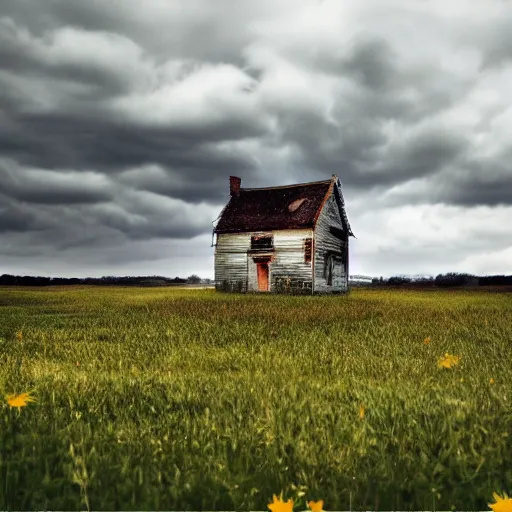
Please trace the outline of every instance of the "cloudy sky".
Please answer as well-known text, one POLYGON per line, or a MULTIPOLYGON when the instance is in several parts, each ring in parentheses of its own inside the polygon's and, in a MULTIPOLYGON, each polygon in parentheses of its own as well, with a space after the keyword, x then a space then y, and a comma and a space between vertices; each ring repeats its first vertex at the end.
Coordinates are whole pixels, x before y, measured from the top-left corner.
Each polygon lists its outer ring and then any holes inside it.
POLYGON ((379 276, 455 271, 485 274, 512 272, 512 4, 505 0, 470 2, 466 0, 149 0, 2 0, 0 8, 0 273, 64 276, 151 275, 213 277, 212 223, 229 198, 228 176, 237 175, 248 188, 328 179, 336 173, 342 181, 349 219, 357 239, 351 243, 351 272, 379 276))

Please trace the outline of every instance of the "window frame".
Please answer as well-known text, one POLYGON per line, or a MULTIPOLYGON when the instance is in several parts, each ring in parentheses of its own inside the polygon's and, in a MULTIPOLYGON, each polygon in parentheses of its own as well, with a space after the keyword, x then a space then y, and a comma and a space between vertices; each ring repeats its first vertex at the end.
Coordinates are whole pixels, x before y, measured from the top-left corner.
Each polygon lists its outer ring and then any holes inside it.
POLYGON ((307 264, 311 264, 312 260, 313 241, 312 237, 306 237, 304 241, 304 263, 307 264))
POLYGON ((266 235, 252 235, 250 243, 251 245, 250 251, 269 251, 274 249, 274 242, 273 235, 264 234, 266 235))

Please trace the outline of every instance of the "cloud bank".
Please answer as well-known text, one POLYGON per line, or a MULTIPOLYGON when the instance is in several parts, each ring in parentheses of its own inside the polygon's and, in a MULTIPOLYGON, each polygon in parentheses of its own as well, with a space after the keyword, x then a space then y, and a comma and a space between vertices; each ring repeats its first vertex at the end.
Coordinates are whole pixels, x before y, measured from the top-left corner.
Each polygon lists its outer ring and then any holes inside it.
POLYGON ((228 199, 228 175, 242 176, 242 186, 268 186, 326 179, 336 173, 342 180, 349 218, 357 238, 351 246, 351 270, 358 274, 383 275, 456 271, 480 273, 512 273, 512 166, 512 45, 510 39, 511 5, 501 0, 470 4, 462 1, 328 1, 154 1, 143 7, 134 0, 103 2, 5 0, 0 17, 0 272, 61 275, 152 274, 213 276, 212 223, 228 199))

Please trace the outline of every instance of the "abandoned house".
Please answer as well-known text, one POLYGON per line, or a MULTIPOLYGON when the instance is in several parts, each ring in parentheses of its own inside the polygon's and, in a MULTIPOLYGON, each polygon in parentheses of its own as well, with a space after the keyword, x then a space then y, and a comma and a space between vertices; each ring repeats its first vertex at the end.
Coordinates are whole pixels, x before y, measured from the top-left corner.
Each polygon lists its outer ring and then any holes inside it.
POLYGON ((230 200, 222 211, 214 228, 215 242, 215 282, 217 290, 241 292, 336 293, 348 291, 349 251, 349 237, 353 235, 347 218, 340 180, 334 174, 330 180, 293 185, 264 188, 241 188, 241 178, 230 176, 230 200))

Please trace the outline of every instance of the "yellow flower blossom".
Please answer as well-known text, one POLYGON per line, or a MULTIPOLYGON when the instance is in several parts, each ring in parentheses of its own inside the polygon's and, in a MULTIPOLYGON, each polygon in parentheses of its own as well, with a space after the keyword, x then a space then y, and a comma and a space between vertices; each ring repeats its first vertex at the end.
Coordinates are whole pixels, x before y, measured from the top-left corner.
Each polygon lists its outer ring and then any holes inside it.
POLYGON ((293 512, 294 501, 290 498, 287 502, 282 501, 282 493, 279 498, 275 495, 273 495, 273 502, 267 505, 269 509, 273 512, 293 512))
POLYGON ((429 336, 430 337, 426 337, 424 340, 424 344, 426 345, 430 343, 431 341, 431 337, 429 336))
POLYGON ((441 368, 451 368, 459 363, 461 357, 457 356, 448 354, 450 353, 445 353, 445 355, 439 358, 438 362, 438 366, 441 368))
POLYGON ((6 397, 6 399, 10 407, 14 407, 18 408, 25 407, 28 403, 32 402, 36 402, 35 398, 34 398, 28 393, 24 393, 17 395, 10 395, 6 397))
POLYGON ((17 340, 21 342, 23 340, 23 336, 22 331, 18 331, 16 335, 17 340))
POLYGON ((323 504, 324 504, 323 500, 318 500, 320 501, 309 501, 307 504, 311 511, 314 512, 322 512, 323 510, 323 504))
POLYGON ((495 501, 495 503, 487 505, 495 512, 512 512, 512 498, 509 498, 505 493, 503 498, 496 493, 493 493, 493 497, 495 501))
POLYGON ((490 378, 490 381, 489 382, 491 385, 495 383, 495 382, 494 378, 490 378))
POLYGON ((363 419, 365 415, 365 409, 364 405, 361 404, 359 408, 359 415, 360 419, 363 419))

